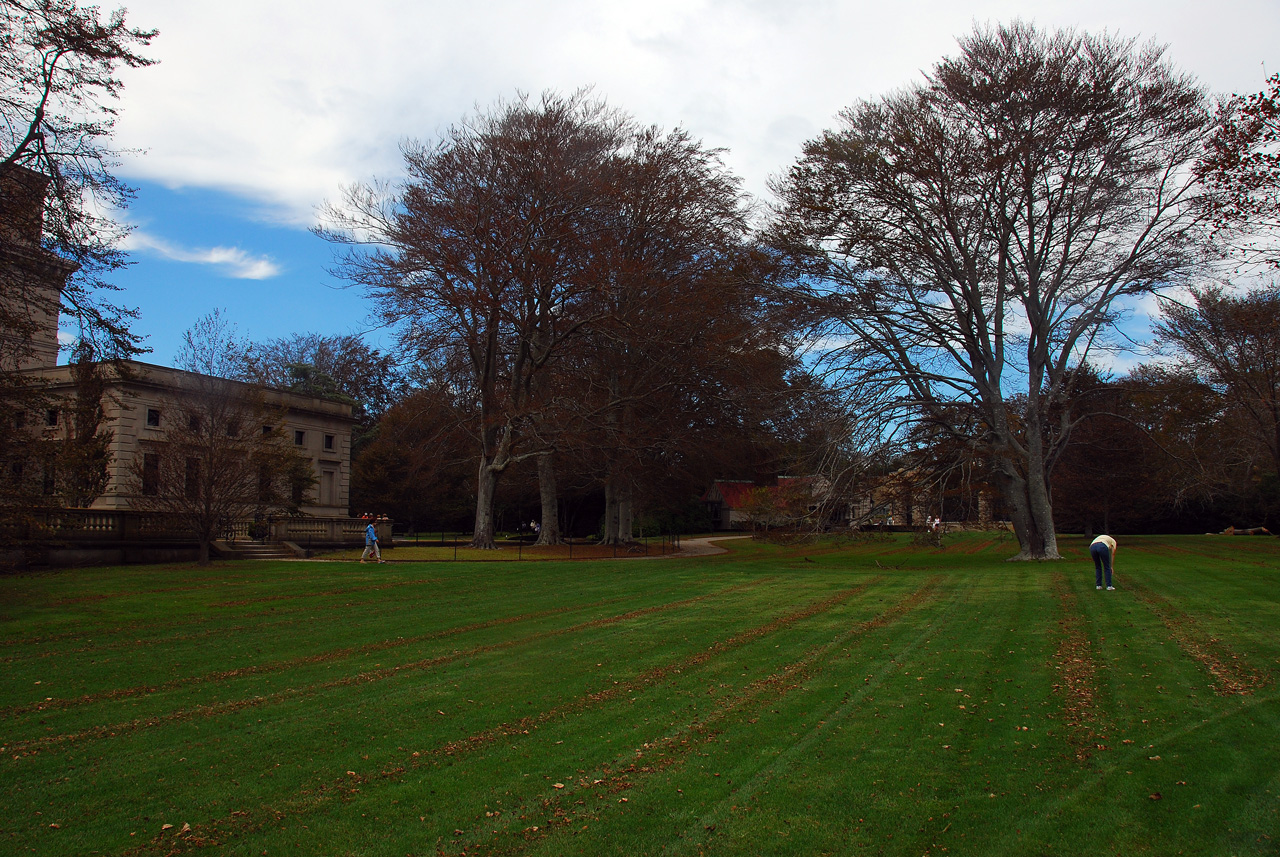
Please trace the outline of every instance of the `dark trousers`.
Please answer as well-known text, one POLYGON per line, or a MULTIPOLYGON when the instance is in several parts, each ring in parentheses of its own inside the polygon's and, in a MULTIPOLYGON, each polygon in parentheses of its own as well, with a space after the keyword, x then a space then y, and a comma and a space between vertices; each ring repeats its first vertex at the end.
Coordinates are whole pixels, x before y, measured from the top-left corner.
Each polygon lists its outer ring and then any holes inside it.
POLYGON ((1090 546, 1090 552, 1095 564, 1095 577, 1097 586, 1102 586, 1104 581, 1104 568, 1105 570, 1105 585, 1109 587, 1112 583, 1111 551, 1105 543, 1095 543, 1090 546))

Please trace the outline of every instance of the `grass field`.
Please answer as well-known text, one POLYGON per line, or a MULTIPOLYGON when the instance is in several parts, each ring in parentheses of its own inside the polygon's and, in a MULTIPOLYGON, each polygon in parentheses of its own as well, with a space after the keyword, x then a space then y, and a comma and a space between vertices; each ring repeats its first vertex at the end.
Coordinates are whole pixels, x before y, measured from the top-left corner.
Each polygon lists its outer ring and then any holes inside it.
POLYGON ((1280 852, 1280 540, 1224 537, 1121 538, 1116 592, 1097 592, 1083 539, 1064 539, 1064 563, 1009 564, 1012 544, 969 534, 940 550, 912 547, 907 538, 858 546, 778 548, 739 540, 728 555, 685 559, 505 563, 293 562, 107 568, 0 577, 0 854, 540 854, 1232 855, 1280 852))

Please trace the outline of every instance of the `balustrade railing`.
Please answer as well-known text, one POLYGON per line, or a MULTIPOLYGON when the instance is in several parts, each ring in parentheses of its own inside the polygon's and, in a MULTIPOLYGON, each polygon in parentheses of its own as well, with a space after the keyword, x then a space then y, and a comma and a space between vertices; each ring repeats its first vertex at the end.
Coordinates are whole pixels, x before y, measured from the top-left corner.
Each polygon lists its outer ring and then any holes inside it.
MULTIPOLYGON (((122 510, 56 509, 30 511, 19 520, 0 521, 0 528, 10 536, 36 540, 65 540, 69 541, 179 539, 192 537, 191 530, 176 516, 163 513, 122 510)), ((262 539, 274 541, 357 543, 363 540, 367 520, 342 517, 281 517, 262 520, 241 519, 225 522, 220 529, 220 537, 232 541, 262 539)), ((379 535, 390 539, 390 522, 378 522, 379 535)))

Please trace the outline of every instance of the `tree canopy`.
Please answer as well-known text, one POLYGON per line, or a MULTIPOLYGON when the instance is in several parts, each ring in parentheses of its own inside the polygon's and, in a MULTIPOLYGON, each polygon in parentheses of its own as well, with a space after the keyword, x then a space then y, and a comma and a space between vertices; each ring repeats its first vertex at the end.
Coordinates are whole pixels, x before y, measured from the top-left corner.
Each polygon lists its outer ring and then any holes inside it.
MULTIPOLYGON (((119 153, 110 146, 122 84, 116 73, 120 67, 145 67, 155 62, 140 53, 158 32, 128 26, 123 8, 104 17, 97 6, 82 6, 75 0, 0 0, 0 171, 21 167, 50 179, 43 205, 44 246, 77 268, 61 292, 62 309, 78 322, 81 337, 94 343, 96 353, 125 357, 140 351, 139 339, 127 329, 133 313, 104 299, 103 292, 114 288, 104 278, 126 262, 119 243, 129 229, 115 215, 128 204, 133 192, 113 174, 119 153)), ((10 206, 29 202, 0 196, 0 220, 10 206)))
POLYGON ((796 264, 795 298, 809 309, 815 330, 826 336, 828 365, 863 385, 885 387, 905 420, 928 420, 946 428, 989 461, 1020 541, 1019 558, 1057 558, 1049 477, 1073 425, 1071 371, 1106 341, 1124 300, 1188 280, 1202 260, 1199 227, 1206 213, 1192 170, 1211 122, 1204 90, 1164 61, 1160 47, 1070 31, 1047 32, 1018 21, 1007 26, 981 27, 959 41, 959 55, 941 60, 923 82, 877 100, 859 102, 842 113, 842 127, 806 144, 804 155, 775 186, 781 202, 774 235, 796 264))

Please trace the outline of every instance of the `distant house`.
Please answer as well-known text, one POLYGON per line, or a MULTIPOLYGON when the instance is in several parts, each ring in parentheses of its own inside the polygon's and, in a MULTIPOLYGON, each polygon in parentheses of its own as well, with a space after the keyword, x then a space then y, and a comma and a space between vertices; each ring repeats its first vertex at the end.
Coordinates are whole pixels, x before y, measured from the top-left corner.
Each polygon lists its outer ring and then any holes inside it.
MULTIPOLYGON (((246 384, 134 361, 102 364, 107 373, 103 405, 105 427, 112 433, 107 485, 86 510, 51 510, 58 538, 79 543, 85 556, 109 561, 186 557, 184 533, 168 530, 156 516, 135 512, 138 472, 146 473, 148 451, 165 442, 166 430, 178 424, 182 401, 198 389, 250 390, 246 384)), ((76 390, 70 365, 57 365, 60 292, 75 267, 43 248, 42 210, 48 179, 22 167, 10 166, 0 170, 0 322, 0 352, 6 359, 0 368, 41 386, 50 404, 42 414, 18 414, 24 429, 54 440, 66 437, 67 424, 56 403, 74 398, 76 390)), ((311 463, 316 485, 308 495, 297 497, 302 516, 272 527, 272 539, 318 545, 360 541, 366 522, 349 517, 351 434, 355 421, 348 403, 280 390, 266 390, 261 395, 276 427, 311 463)), ((41 462, 6 460, 9 451, 0 449, 0 462, 6 474, 41 467, 41 462)), ((229 536, 247 532, 246 522, 229 522, 229 536)))
MULTIPOLYGON (((136 460, 156 445, 164 443, 166 431, 179 416, 182 396, 193 387, 209 385, 210 379, 182 370, 132 361, 104 366, 109 372, 103 403, 105 425, 112 433, 112 458, 106 490, 89 507, 98 510, 129 510, 138 487, 132 477, 138 470, 136 460)), ((355 422, 350 404, 286 391, 267 389, 261 398, 283 428, 284 438, 309 460, 317 483, 311 493, 303 498, 299 508, 304 515, 324 517, 347 516, 349 502, 351 435, 355 422)), ((70 365, 30 368, 25 374, 44 383, 46 391, 55 398, 70 398, 75 394, 70 365)), ((66 429, 56 409, 44 416, 42 430, 55 436, 66 429)), ((248 385, 218 378, 214 383, 227 388, 248 390, 248 385)))
POLYGON ((819 499, 821 482, 811 477, 779 477, 774 485, 759 485, 749 480, 716 480, 701 497, 709 512, 714 530, 742 530, 793 523, 816 509, 819 499))

